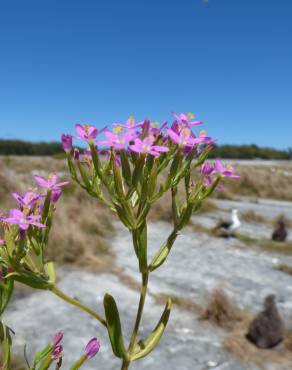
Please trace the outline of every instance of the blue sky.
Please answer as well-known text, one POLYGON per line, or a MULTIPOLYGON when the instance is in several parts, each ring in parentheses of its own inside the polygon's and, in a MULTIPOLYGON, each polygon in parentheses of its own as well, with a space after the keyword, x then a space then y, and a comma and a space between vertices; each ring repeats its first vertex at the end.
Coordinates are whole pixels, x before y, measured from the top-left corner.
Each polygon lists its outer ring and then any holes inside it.
POLYGON ((138 119, 148 117, 156 121, 171 117, 171 112, 193 112, 204 121, 207 132, 221 143, 248 143, 285 148, 292 145, 292 0, 103 0, 0 0, 0 137, 36 140, 57 140, 62 132, 72 132, 75 122, 87 122, 100 127, 115 121, 122 121, 132 114, 138 119))

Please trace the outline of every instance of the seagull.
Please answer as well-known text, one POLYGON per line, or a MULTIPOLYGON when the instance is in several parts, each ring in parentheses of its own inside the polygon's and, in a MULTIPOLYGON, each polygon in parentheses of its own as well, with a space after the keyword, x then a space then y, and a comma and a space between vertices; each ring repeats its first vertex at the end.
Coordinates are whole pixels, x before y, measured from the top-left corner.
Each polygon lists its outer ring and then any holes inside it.
POLYGON ((220 233, 219 236, 223 236, 228 237, 233 235, 236 230, 240 227, 241 223, 238 216, 238 210, 236 209, 232 209, 231 216, 231 221, 223 221, 221 222, 217 225, 215 230, 220 233))

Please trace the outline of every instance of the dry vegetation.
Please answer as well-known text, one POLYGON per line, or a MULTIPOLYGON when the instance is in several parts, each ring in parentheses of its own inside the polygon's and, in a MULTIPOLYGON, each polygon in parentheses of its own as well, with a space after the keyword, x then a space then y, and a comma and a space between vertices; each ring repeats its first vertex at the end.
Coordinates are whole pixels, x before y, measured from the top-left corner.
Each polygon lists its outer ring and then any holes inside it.
POLYGON ((251 196, 257 198, 268 198, 282 200, 292 200, 292 193, 291 189, 292 177, 292 166, 291 162, 287 162, 287 165, 281 164, 273 166, 261 165, 240 165, 236 166, 237 172, 241 175, 241 179, 238 181, 225 181, 223 190, 216 193, 216 196, 223 199, 232 199, 239 196, 251 196))

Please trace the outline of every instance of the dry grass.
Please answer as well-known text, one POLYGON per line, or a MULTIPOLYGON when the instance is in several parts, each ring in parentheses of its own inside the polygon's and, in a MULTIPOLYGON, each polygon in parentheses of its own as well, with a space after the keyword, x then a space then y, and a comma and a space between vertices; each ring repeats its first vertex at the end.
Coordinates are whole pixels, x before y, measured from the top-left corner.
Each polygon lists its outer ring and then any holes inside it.
POLYGON ((237 305, 223 290, 218 288, 213 291, 209 298, 205 309, 200 317, 201 320, 207 320, 213 324, 227 330, 232 330, 240 322, 246 320, 247 314, 244 310, 240 309, 237 305))
POLYGON ((249 236, 238 233, 237 232, 236 237, 247 246, 253 248, 259 248, 265 251, 275 253, 285 254, 289 255, 292 254, 292 243, 290 242, 278 242, 268 239, 261 239, 253 238, 249 236))
POLYGON ((240 217, 243 221, 255 223, 266 223, 268 222, 266 218, 261 215, 257 213, 253 210, 248 210, 246 211, 241 213, 240 217))
POLYGON ((228 179, 223 182, 224 186, 224 190, 216 192, 216 197, 224 199, 231 199, 240 195, 243 196, 251 196, 257 198, 267 198, 283 200, 292 200, 291 182, 292 176, 292 166, 290 161, 285 165, 280 163, 274 166, 246 165, 240 165, 236 166, 237 173, 241 174, 241 179, 237 181, 231 181, 228 179))
POLYGON ((191 299, 177 296, 172 294, 161 293, 159 294, 151 294, 154 298, 156 303, 159 304, 164 305, 168 298, 171 298, 173 304, 177 306, 181 309, 188 311, 192 313, 202 315, 203 311, 203 310, 202 306, 192 301, 191 299))

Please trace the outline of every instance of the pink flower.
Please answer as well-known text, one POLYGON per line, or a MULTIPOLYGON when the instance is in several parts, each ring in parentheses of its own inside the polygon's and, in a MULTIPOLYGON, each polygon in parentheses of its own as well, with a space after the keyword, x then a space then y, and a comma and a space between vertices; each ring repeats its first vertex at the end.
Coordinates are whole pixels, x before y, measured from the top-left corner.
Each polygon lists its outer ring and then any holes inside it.
POLYGON ((25 207, 29 207, 36 203, 38 200, 38 199, 42 197, 42 195, 41 195, 36 192, 32 191, 28 191, 22 196, 16 192, 12 193, 12 197, 16 200, 22 210, 25 207))
POLYGON ((85 348, 85 353, 88 359, 90 359, 94 357, 99 351, 100 347, 100 344, 97 338, 92 338, 88 343, 85 348))
POLYGON ((5 241, 1 239, 0 240, 0 246, 4 245, 5 243, 5 241))
POLYGON ((63 346, 61 345, 56 345, 52 352, 52 359, 55 360, 59 360, 63 355, 63 346))
POLYGON ((130 129, 131 130, 124 131, 120 128, 117 128, 112 131, 106 130, 103 134, 109 139, 104 141, 99 141, 97 142, 98 144, 107 145, 112 147, 118 150, 121 150, 126 148, 130 141, 133 141, 136 137, 137 136, 134 132, 134 131, 130 129))
POLYGON ((111 124, 114 124, 112 125, 122 128, 133 129, 142 126, 143 122, 136 122, 133 116, 131 116, 126 120, 126 124, 120 124, 115 122, 111 124))
POLYGON ((194 116, 192 113, 188 113, 187 115, 183 113, 181 113, 178 115, 174 112, 173 111, 173 116, 174 116, 178 123, 178 124, 182 124, 185 126, 194 126, 201 125, 202 123, 202 121, 191 121, 189 120, 194 118, 194 116))
POLYGON ((9 213, 9 217, 2 219, 7 223, 12 224, 19 225, 19 228, 24 231, 28 229, 30 225, 33 225, 40 228, 44 228, 46 226, 43 224, 36 221, 42 217, 39 215, 27 215, 23 212, 17 209, 11 209, 9 213))
POLYGON ((66 152, 70 152, 72 147, 72 140, 73 136, 69 134, 62 134, 61 139, 63 148, 66 152))
POLYGON ((223 177, 228 177, 238 179, 241 177, 238 175, 234 174, 234 170, 235 171, 233 167, 229 165, 225 166, 223 164, 218 158, 215 162, 214 169, 214 171, 221 175, 223 177))
POLYGON ((134 144, 129 146, 130 149, 135 152, 140 153, 148 153, 154 156, 159 156, 161 152, 168 152, 169 150, 170 149, 165 146, 153 145, 154 139, 151 135, 141 140, 138 138, 136 138, 134 144))
POLYGON ((99 131, 95 126, 84 124, 85 125, 76 124, 75 127, 79 139, 87 141, 87 142, 95 140, 98 134, 99 134, 105 130, 105 128, 99 131))
POLYGON ((34 178, 38 186, 45 189, 50 190, 60 190, 61 187, 69 184, 69 182, 67 181, 57 183, 57 176, 56 174, 52 174, 51 176, 50 174, 47 180, 40 176, 34 176, 34 178))
POLYGON ((167 132, 172 141, 183 147, 188 146, 192 147, 196 144, 203 143, 208 143, 212 139, 204 135, 201 135, 197 137, 195 137, 191 130, 187 127, 183 127, 179 132, 177 132, 172 129, 167 129, 167 132))

